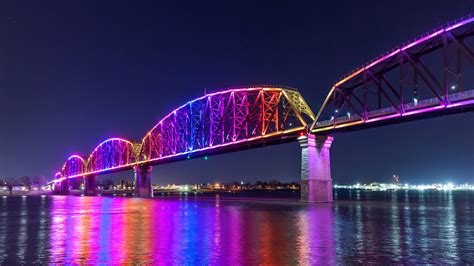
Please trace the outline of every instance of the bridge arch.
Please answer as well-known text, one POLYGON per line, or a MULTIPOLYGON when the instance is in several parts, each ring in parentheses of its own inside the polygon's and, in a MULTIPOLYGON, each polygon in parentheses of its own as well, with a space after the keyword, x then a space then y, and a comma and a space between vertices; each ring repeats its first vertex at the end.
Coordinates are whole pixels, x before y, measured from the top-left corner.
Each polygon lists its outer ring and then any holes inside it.
POLYGON ((115 170, 123 168, 130 167, 137 163, 138 158, 137 153, 140 148, 140 144, 125 139, 119 138, 111 138, 104 141, 97 146, 89 156, 87 160, 86 170, 87 174, 95 173, 99 173, 107 171, 115 170))
POLYGON ((294 89, 280 87, 258 86, 256 87, 240 87, 212 93, 190 101, 171 112, 155 125, 145 136, 142 140, 140 158, 146 162, 155 161, 171 157, 188 156, 195 153, 231 145, 236 145, 295 132, 307 132, 308 122, 314 120, 314 115, 300 94, 294 89))
POLYGON ((60 172, 58 172, 61 176, 65 177, 74 176, 80 175, 86 171, 86 162, 84 158, 78 155, 71 155, 67 160, 62 167, 60 172))

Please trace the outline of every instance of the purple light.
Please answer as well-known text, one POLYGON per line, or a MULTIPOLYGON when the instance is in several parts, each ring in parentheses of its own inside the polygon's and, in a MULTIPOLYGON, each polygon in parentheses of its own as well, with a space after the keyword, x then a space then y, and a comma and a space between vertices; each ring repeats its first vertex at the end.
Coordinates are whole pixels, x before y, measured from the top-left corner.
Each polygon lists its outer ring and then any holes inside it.
POLYGON ((208 94, 188 102, 174 110, 162 119, 146 134, 141 143, 136 143, 120 138, 111 138, 100 143, 93 151, 85 161, 79 156, 71 156, 67 163, 71 160, 71 169, 65 176, 70 179, 87 175, 105 173, 111 171, 132 168, 136 165, 154 162, 171 158, 186 158, 189 154, 217 149, 239 144, 257 142, 267 138, 289 135, 293 136, 306 131, 307 125, 302 117, 302 113, 314 119, 314 115, 298 92, 277 87, 252 87, 227 90, 208 94), (77 171, 77 166, 72 161, 81 158, 85 165, 84 171, 77 171), (287 104, 282 104, 284 99, 287 104))
POLYGON ((321 131, 321 128, 315 129, 316 124, 320 119, 322 113, 334 93, 336 88, 357 76, 365 71, 370 69, 392 58, 402 52, 436 37, 442 34, 450 31, 470 23, 474 22, 474 17, 465 17, 462 21, 446 26, 442 29, 436 30, 433 32, 413 40, 407 44, 392 50, 391 52, 385 55, 378 57, 372 61, 350 73, 350 74, 344 77, 333 85, 324 101, 322 106, 318 113, 314 122, 310 129, 315 130, 318 132, 321 131))
POLYGON ((424 37, 419 38, 406 45, 396 49, 390 53, 377 59, 365 66, 360 68, 357 70, 347 78, 342 79, 341 81, 335 84, 340 84, 347 81, 361 72, 361 71, 369 69, 374 66, 396 55, 401 52, 406 50, 419 44, 435 37, 445 32, 447 32, 474 21, 474 18, 469 18, 462 21, 451 26, 448 26, 443 29, 439 30, 428 35, 424 37))
POLYGON ((470 105, 474 104, 474 99, 469 99, 471 100, 467 100, 454 103, 446 104, 448 105, 441 104, 434 106, 422 108, 414 110, 408 111, 402 114, 398 113, 371 118, 364 120, 362 118, 359 120, 346 123, 338 124, 312 130, 312 132, 319 132, 351 126, 365 123, 367 124, 391 119, 403 116, 404 117, 416 115, 429 112, 438 111, 444 109, 454 108, 457 107, 470 105))

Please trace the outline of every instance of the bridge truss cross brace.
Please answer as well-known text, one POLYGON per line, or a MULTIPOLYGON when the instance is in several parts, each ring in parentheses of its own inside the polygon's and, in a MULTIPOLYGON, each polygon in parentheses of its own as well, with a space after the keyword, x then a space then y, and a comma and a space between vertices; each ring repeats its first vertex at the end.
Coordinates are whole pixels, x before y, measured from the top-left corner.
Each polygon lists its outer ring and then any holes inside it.
POLYGON ((301 149, 301 201, 306 202, 333 202, 332 182, 330 164, 330 149, 333 139, 331 136, 317 136, 310 134, 306 136, 301 137, 298 139, 301 149))

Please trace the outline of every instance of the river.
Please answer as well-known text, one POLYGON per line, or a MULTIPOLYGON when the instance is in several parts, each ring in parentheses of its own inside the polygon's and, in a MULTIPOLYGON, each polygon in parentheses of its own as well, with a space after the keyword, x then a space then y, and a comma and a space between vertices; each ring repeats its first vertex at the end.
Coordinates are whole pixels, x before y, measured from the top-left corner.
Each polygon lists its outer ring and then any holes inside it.
POLYGON ((229 264, 303 264, 404 263, 474 263, 474 193, 458 191, 423 191, 375 192, 336 190, 334 204, 305 204, 298 201, 297 193, 285 196, 268 194, 256 195, 184 195, 159 195, 153 199, 118 197, 42 196, 4 196, 0 198, 0 264, 37 263, 128 263, 224 265, 229 264))

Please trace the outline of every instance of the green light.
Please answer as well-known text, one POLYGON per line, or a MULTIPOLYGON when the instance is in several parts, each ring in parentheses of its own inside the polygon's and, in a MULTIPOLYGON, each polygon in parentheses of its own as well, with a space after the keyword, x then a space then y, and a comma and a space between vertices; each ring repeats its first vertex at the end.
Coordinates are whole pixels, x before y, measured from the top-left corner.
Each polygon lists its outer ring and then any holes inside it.
POLYGON ((205 155, 204 160, 208 160, 208 156, 206 156, 205 155))
POLYGON ((192 157, 189 155, 187 155, 187 159, 190 159, 192 157))

